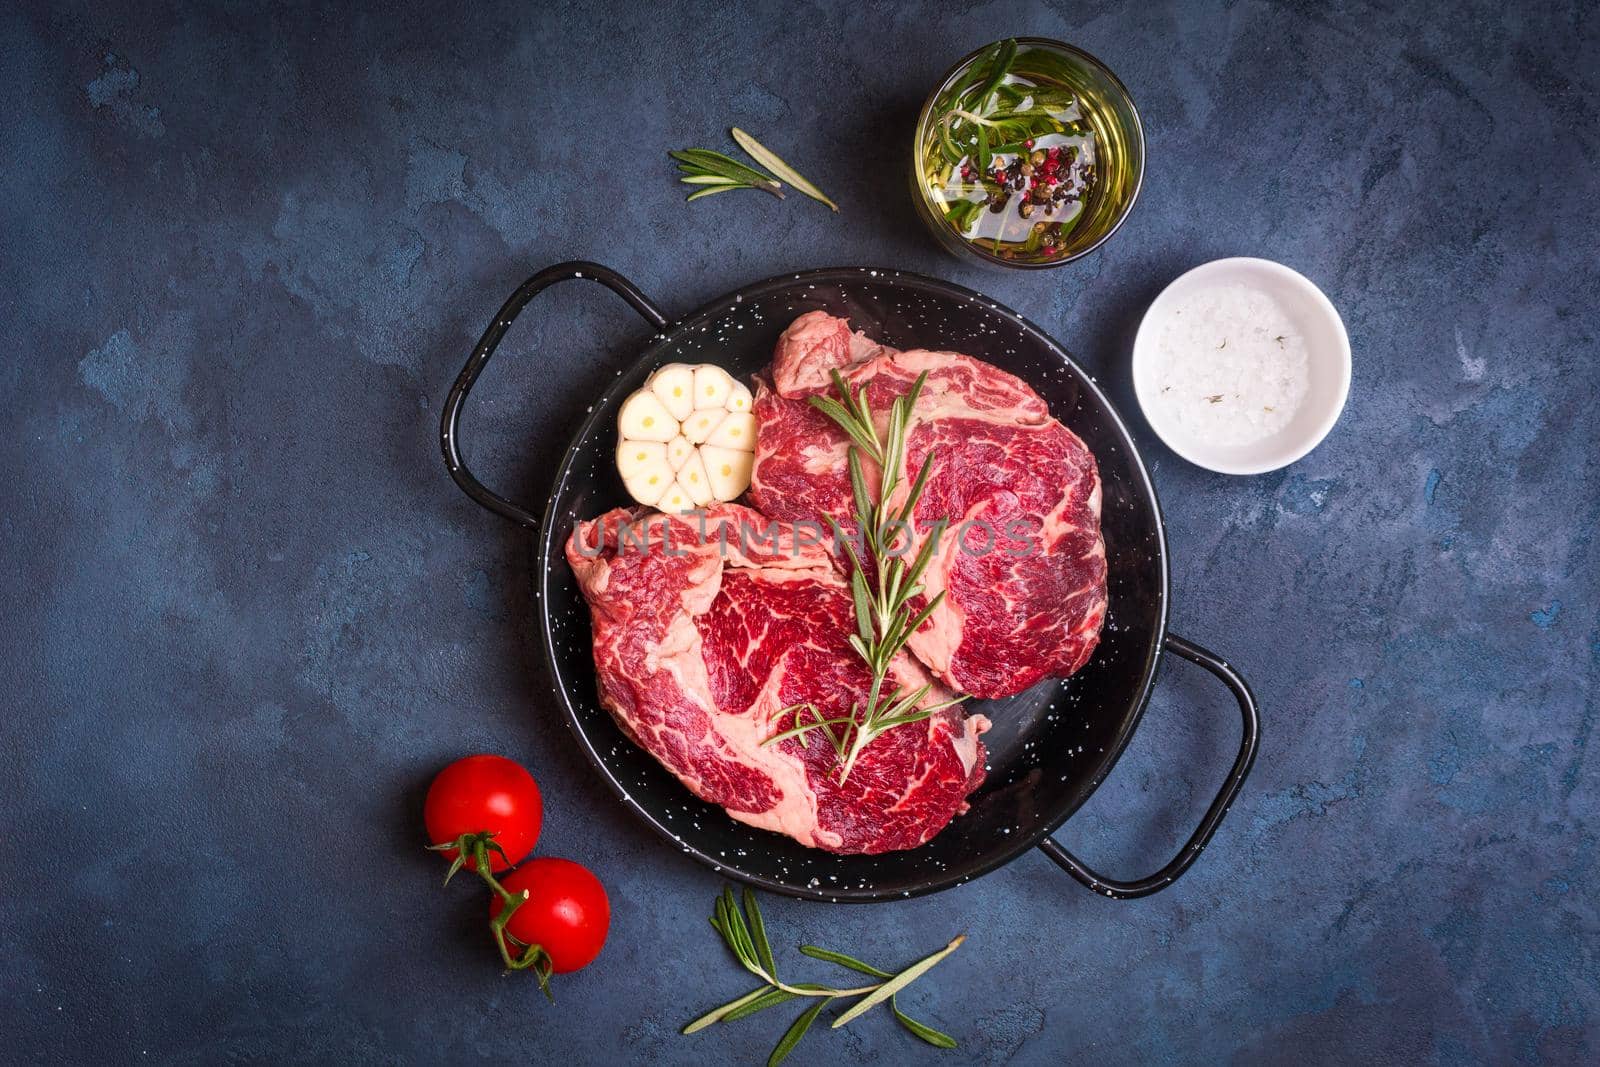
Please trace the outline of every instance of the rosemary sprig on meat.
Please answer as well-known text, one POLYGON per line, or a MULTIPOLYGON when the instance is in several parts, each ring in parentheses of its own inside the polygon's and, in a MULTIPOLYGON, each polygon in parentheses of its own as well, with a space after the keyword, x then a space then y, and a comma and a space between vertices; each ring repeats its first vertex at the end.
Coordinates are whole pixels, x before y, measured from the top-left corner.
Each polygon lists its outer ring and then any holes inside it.
POLYGON ((815 395, 809 402, 836 423, 850 439, 848 465, 855 510, 854 520, 864 542, 860 553, 833 516, 827 518, 851 562, 850 586, 858 629, 848 641, 867 666, 872 677, 866 701, 853 704, 848 715, 829 718, 810 704, 795 705, 794 725, 763 742, 767 746, 791 737, 807 739, 813 731, 819 732, 836 752, 840 784, 847 780, 862 751, 886 730, 925 720, 936 712, 960 702, 964 697, 922 704, 932 689, 929 682, 908 691, 901 687, 884 692, 895 657, 944 600, 943 590, 930 598, 920 610, 912 610, 912 601, 925 591, 921 579, 933 557, 945 523, 938 523, 909 566, 904 558, 911 542, 915 509, 931 474, 934 456, 930 448, 904 500, 894 509, 888 503, 902 484, 911 413, 927 378, 924 371, 905 395, 896 398, 890 408, 885 436, 879 437, 864 386, 853 392, 837 369, 832 377, 840 399, 815 395), (866 483, 862 456, 877 464, 881 472, 878 500, 874 501, 866 483), (867 563, 874 569, 869 583, 867 563))
POLYGON ((871 984, 846 988, 809 983, 790 983, 780 980, 763 919, 752 890, 744 889, 742 911, 730 887, 718 897, 711 922, 741 965, 764 983, 755 989, 697 1018, 681 1030, 686 1036, 719 1022, 731 1022, 797 998, 816 999, 782 1036, 768 1060, 768 1067, 775 1067, 792 1051, 825 1007, 837 999, 860 997, 857 1002, 837 1016, 831 1027, 840 1028, 887 1000, 898 1023, 924 1042, 944 1049, 957 1047, 953 1038, 904 1014, 895 1002, 898 993, 955 951, 965 941, 965 935, 958 936, 944 948, 894 974, 840 953, 810 945, 801 946, 800 953, 879 979, 871 984))

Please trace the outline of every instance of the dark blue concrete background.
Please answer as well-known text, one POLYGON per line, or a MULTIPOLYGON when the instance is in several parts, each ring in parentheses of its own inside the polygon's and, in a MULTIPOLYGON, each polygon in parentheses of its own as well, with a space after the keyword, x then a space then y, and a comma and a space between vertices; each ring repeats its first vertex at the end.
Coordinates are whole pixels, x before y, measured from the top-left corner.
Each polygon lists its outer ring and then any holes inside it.
MULTIPOLYGON (((924 270, 982 289, 1047 327, 1107 381, 1139 427, 1167 510, 1174 561, 1174 627, 1237 661, 1263 699, 1266 738, 1254 776, 1213 847, 1177 887, 1136 904, 1092 897, 1037 855, 948 894, 870 909, 770 901, 768 919, 783 944, 813 939, 903 962, 966 930, 971 941, 908 998, 963 1045, 937 1062, 1593 1061, 1600 1053, 1593 733, 1600 653, 1593 532, 1600 517, 1596 354, 1600 24, 1592 3, 1353 7, 1242 2, 1226 6, 998 3, 920 10, 889 4, 459 7, 365 16, 338 5, 163 8, 34 4, 0 14, 1 417, 0 768, 5 800, 0 1021, 8 1060, 685 1063, 762 1061, 791 1012, 681 1038, 678 1026, 747 986, 704 922, 719 879, 658 842, 592 779, 560 721, 534 650, 524 537, 462 498, 437 458, 436 417, 450 379, 503 295, 537 266, 574 256, 610 263, 678 314, 726 290, 783 270, 857 264, 924 270), (1100 54, 1129 84, 1148 125, 1150 172, 1134 218, 1103 251, 1070 269, 1022 277, 959 266, 919 231, 904 189, 909 123, 931 82, 969 47, 1017 32, 1060 36, 1100 54), (1281 259, 1320 282, 1347 318, 1357 368, 1348 410, 1326 444, 1286 472, 1245 479, 1209 475, 1174 458, 1137 421, 1125 378, 1132 329, 1153 294, 1188 266, 1233 253, 1281 259), (439 765, 474 749, 510 753, 534 768, 548 796, 544 849, 592 864, 613 890, 615 929, 601 961, 542 1004, 530 980, 498 975, 474 886, 441 889, 419 827, 420 792, 439 765), (757 131, 845 208, 737 193, 685 206, 664 150, 722 143, 731 123, 757 131)), ((589 396, 640 338, 631 316, 597 287, 563 286, 520 323, 478 391, 468 450, 495 486, 535 501, 589 396)), ((1236 717, 1214 684, 1177 666, 1113 779, 1059 836, 1109 872, 1140 874, 1170 853, 1203 808, 1236 744, 1236 717)), ((883 1017, 808 1038, 794 1062, 899 1062, 925 1051, 883 1017)))

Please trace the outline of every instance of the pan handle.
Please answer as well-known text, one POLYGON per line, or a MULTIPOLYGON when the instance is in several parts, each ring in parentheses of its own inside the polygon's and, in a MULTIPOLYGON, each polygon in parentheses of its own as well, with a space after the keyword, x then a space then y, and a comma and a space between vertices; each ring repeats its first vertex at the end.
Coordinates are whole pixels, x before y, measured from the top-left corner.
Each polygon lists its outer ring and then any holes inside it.
POLYGON ((1101 876, 1050 837, 1038 846, 1046 855, 1077 880, 1094 891, 1116 899, 1132 899, 1150 895, 1167 887, 1188 869, 1211 839, 1240 790, 1256 756, 1259 739, 1259 717, 1256 701, 1247 683, 1230 665, 1202 647, 1169 633, 1165 638, 1164 648, 1210 671, 1232 692, 1238 703, 1243 721, 1241 745, 1233 765, 1215 798, 1197 828, 1177 855, 1156 873, 1133 881, 1121 881, 1101 876))
POLYGON ((468 469, 459 446, 459 422, 468 394, 511 325, 530 300, 544 289, 558 282, 579 279, 597 282, 618 295, 655 329, 664 329, 668 321, 665 315, 629 280, 606 267, 587 261, 568 261, 545 268, 524 282, 505 302, 484 332, 449 392, 441 418, 441 446, 446 466, 457 485, 472 499, 492 512, 530 529, 537 528, 538 520, 533 513, 489 490, 468 469))

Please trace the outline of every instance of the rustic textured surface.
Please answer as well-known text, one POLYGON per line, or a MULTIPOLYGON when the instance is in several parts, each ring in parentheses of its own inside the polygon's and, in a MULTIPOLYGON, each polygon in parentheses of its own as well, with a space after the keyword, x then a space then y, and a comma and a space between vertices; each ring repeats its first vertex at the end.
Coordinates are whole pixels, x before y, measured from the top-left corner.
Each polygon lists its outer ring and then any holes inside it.
MULTIPOLYGON (((1325 446, 1286 472, 1244 480, 1204 474, 1148 443, 1175 553, 1175 628, 1233 658, 1258 687, 1267 729, 1257 772, 1211 850, 1171 891, 1131 905, 1093 897, 1036 856, 953 892, 896 905, 852 909, 772 901, 768 919, 783 942, 816 938, 898 962, 966 929, 970 943, 908 999, 964 1043, 939 1061, 1576 1061, 1600 1057, 1593 732, 1600 654, 1593 533, 1600 518, 1595 330, 1600 26, 1592 3, 1347 9, 1245 2, 1230 6, 1002 3, 920 13, 888 4, 483 9, 391 16, 206 8, 171 15, 37 3, 0 14, 3 469, 0 509, 0 778, 8 803, 0 845, 0 1011, 11 1059, 678 1062, 761 1060, 786 1020, 771 1016, 683 1039, 681 1023, 744 986, 703 921, 718 879, 653 839, 591 778, 556 715, 531 642, 525 540, 455 492, 435 454, 438 405, 467 348, 505 293, 535 266, 579 254, 617 266, 674 312, 763 275, 826 264, 897 265, 986 289, 1064 338, 1131 412, 1126 355, 1140 309, 1178 271, 1221 254, 1258 254, 1288 262, 1322 284, 1347 317, 1357 365, 1349 409, 1325 446), (913 218, 903 185, 909 122, 927 87, 966 48, 1018 31, 1065 37, 1098 52, 1127 80, 1148 124, 1150 172, 1137 213, 1113 243, 1081 265, 1040 276, 982 273, 941 257, 913 218), (614 939, 597 965, 541 1004, 530 982, 499 977, 480 927, 482 901, 420 851, 420 790, 449 757, 484 748, 524 758, 546 786, 548 849, 590 862, 614 891, 614 939), (718 142, 734 122, 764 135, 846 209, 737 193, 683 206, 663 149, 718 142)), ((637 338, 628 316, 600 290, 566 286, 541 301, 485 378, 469 432, 474 461, 509 493, 535 500, 587 397, 637 338)), ((1176 666, 1122 766, 1061 837, 1113 873, 1152 866, 1197 818, 1234 744, 1235 718, 1209 680, 1176 666)), ((921 1049, 882 1018, 808 1038, 794 1062, 898 1062, 921 1049)))

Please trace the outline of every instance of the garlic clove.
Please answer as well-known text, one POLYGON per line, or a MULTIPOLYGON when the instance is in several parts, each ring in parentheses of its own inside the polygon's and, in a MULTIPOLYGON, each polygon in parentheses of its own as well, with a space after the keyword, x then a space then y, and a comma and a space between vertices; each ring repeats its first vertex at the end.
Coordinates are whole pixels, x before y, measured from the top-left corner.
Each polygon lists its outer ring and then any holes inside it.
POLYGON ((753 451, 756 435, 756 423, 753 414, 733 412, 726 415, 705 440, 705 444, 725 448, 753 451))
POLYGON ((616 463, 619 472, 625 480, 649 466, 670 462, 667 445, 652 441, 622 440, 618 445, 616 455, 616 463))
POLYGON ((665 442, 669 441, 679 433, 679 424, 652 391, 639 391, 630 396, 624 403, 619 413, 618 422, 620 436, 625 439, 665 442))
POLYGON ((755 453, 705 444, 700 450, 700 457, 703 461, 711 488, 717 500, 726 501, 734 500, 749 487, 755 453))
POLYGON ((680 422, 688 418, 694 409, 694 371, 684 364, 672 364, 659 369, 649 380, 650 389, 675 419, 680 422))
POLYGON ((724 409, 733 389, 735 383, 729 374, 721 368, 710 364, 701 364, 694 369, 694 408, 699 409, 724 409))

